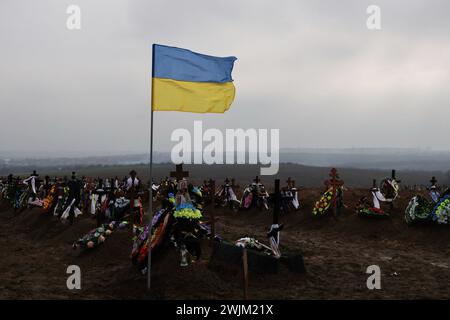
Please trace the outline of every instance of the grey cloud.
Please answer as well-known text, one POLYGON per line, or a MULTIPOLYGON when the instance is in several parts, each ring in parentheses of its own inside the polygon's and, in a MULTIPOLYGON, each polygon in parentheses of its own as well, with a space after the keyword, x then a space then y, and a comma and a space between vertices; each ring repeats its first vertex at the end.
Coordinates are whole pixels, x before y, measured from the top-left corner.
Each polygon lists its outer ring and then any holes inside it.
POLYGON ((238 57, 234 73, 237 95, 231 110, 224 115, 195 115, 179 113, 159 113, 155 115, 155 149, 166 150, 171 147, 170 134, 173 129, 181 127, 191 128, 193 119, 203 119, 205 127, 232 128, 280 128, 282 147, 384 147, 431 147, 437 149, 450 149, 450 143, 445 133, 449 116, 450 46, 448 39, 450 26, 448 1, 249 1, 98 1, 6 1, 0 3, 0 107, 2 123, 0 127, 0 150, 44 150, 50 154, 62 153, 66 150, 77 150, 86 154, 136 152, 146 152, 148 148, 151 53, 150 47, 153 42, 183 47, 218 56, 234 55, 238 57), (82 11, 82 31, 68 31, 65 27, 66 9, 69 4, 78 4, 82 11), (369 4, 378 4, 382 10, 382 31, 375 32, 366 30, 366 9, 369 4))

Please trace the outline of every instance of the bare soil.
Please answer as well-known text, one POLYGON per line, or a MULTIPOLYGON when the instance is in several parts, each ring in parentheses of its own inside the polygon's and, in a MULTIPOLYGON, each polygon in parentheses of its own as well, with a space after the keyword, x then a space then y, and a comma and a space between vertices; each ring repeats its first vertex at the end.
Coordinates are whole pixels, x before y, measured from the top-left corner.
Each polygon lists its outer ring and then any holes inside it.
MULTIPOLYGON (((450 230, 447 226, 429 225, 407 226, 403 219, 403 211, 413 194, 403 191, 389 219, 377 220, 358 217, 354 212, 356 201, 368 192, 361 189, 348 189, 344 195, 347 208, 336 218, 330 215, 322 218, 313 217, 311 213, 312 206, 321 194, 321 189, 303 189, 300 194, 302 205, 300 210, 282 215, 281 220, 285 225, 281 238, 282 245, 286 248, 301 249, 304 255, 306 274, 293 273, 282 267, 277 275, 262 275, 250 274, 249 285, 249 298, 257 299, 450 299, 450 230), (368 290, 366 286, 366 267, 376 264, 382 269, 381 290, 368 290)), ((87 252, 71 249, 72 243, 95 226, 95 221, 85 214, 71 226, 61 223, 57 218, 44 214, 37 208, 17 213, 0 203, 0 299, 241 299, 243 295, 241 271, 220 272, 211 270, 208 266, 210 247, 207 241, 203 244, 204 252, 202 259, 186 268, 180 267, 178 254, 172 248, 155 257, 152 281, 153 290, 150 294, 146 290, 146 277, 139 273, 129 259, 132 242, 132 233, 130 229, 116 231, 99 247, 87 252), (82 290, 68 290, 66 286, 66 268, 73 264, 79 265, 82 273, 82 290)), ((224 240, 233 241, 245 235, 253 236, 266 243, 265 234, 271 223, 271 213, 257 211, 233 213, 223 209, 207 209, 215 211, 217 219, 217 232, 224 240)))

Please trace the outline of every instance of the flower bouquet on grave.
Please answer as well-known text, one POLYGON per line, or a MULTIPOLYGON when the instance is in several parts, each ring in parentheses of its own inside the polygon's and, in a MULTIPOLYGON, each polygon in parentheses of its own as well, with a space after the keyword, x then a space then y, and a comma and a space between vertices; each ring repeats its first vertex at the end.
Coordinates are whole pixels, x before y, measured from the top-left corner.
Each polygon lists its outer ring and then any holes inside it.
POLYGON ((105 224, 100 227, 93 229, 88 233, 78 240, 73 244, 73 248, 75 249, 79 248, 84 249, 91 249, 96 247, 103 243, 106 239, 116 228, 119 229, 125 228, 128 224, 128 221, 117 222, 119 221, 114 221, 108 224, 105 224))
POLYGON ((359 201, 356 207, 356 213, 362 217, 385 218, 391 216, 386 212, 380 208, 375 206, 368 201, 367 197, 362 197, 359 201))
POLYGON ((172 232, 171 239, 175 247, 180 248, 185 248, 189 254, 191 260, 199 260, 201 253, 200 243, 199 241, 211 231, 201 223, 202 214, 200 210, 191 203, 187 202, 178 205, 175 209, 173 216, 175 219, 172 232))
POLYGON ((235 241, 235 245, 238 247, 245 248, 262 252, 268 255, 273 255, 273 251, 271 247, 260 242, 257 239, 249 237, 245 237, 239 239, 235 241))
POLYGON ((315 204, 312 211, 313 215, 317 216, 321 216, 325 214, 331 206, 332 205, 333 197, 333 191, 331 188, 327 190, 315 204))
POLYGON ((446 195, 440 199, 437 203, 432 212, 431 215, 432 220, 438 223, 439 224, 449 224, 450 222, 450 195, 446 195))
POLYGON ((149 229, 148 225, 142 226, 133 226, 133 233, 134 233, 132 250, 130 257, 133 264, 137 264, 140 269, 144 269, 147 259, 150 244, 152 251, 160 248, 167 237, 167 232, 172 220, 171 213, 173 207, 169 205, 158 210, 153 217, 151 226, 153 231, 151 239, 149 239, 149 229))
POLYGON ((49 212, 51 208, 54 204, 57 197, 57 187, 58 186, 54 185, 50 188, 50 190, 48 194, 44 199, 42 209, 43 207, 43 212, 45 213, 49 212))
POLYGON ((384 198, 383 202, 392 202, 398 197, 399 193, 399 187, 400 189, 398 182, 393 178, 392 178, 387 177, 382 180, 381 180, 379 188, 380 193, 382 194, 384 198))
POLYGON ((431 220, 431 214, 433 209, 433 205, 427 200, 423 197, 419 195, 415 195, 409 202, 405 210, 405 220, 408 224, 412 224, 418 222, 426 222, 431 220))

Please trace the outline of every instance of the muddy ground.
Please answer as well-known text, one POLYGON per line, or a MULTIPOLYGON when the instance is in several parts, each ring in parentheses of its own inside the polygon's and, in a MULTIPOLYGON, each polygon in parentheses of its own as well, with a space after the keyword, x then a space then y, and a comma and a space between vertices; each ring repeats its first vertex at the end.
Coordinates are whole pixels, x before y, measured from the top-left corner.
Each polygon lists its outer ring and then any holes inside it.
MULTIPOLYGON (((302 206, 299 211, 286 213, 280 218, 285 225, 281 240, 284 247, 303 250, 306 272, 302 274, 293 273, 282 267, 277 275, 263 275, 249 274, 249 298, 257 299, 450 299, 450 227, 430 225, 407 226, 403 219, 403 211, 412 193, 403 192, 390 219, 378 220, 360 218, 353 211, 358 199, 368 192, 359 188, 345 191, 345 202, 347 207, 337 219, 331 216, 318 219, 311 215, 312 204, 320 197, 321 189, 303 189, 300 194, 302 206), (382 273, 381 290, 368 290, 366 286, 366 267, 374 264, 379 265, 382 273)), ((155 259, 151 293, 146 292, 146 278, 138 272, 129 259, 132 234, 131 229, 116 231, 99 247, 86 253, 71 248, 72 243, 95 226, 95 221, 85 214, 71 226, 61 223, 57 218, 44 214, 37 208, 16 213, 4 204, 0 204, 0 299, 239 299, 243 297, 241 271, 219 272, 208 268, 209 244, 205 241, 203 259, 185 268, 179 266, 178 254, 172 249, 155 259), (79 265, 82 273, 82 289, 70 291, 66 286, 66 267, 73 264, 79 265)), ((257 211, 233 213, 223 209, 214 209, 217 220, 217 232, 226 240, 233 241, 244 235, 253 236, 267 243, 265 234, 271 222, 271 213, 257 211)))

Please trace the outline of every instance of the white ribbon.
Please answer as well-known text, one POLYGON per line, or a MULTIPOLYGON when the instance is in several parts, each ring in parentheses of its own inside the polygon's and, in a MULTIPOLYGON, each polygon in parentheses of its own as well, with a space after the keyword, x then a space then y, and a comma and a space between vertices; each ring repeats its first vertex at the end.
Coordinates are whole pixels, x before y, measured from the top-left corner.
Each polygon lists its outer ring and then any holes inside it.
POLYGON ((32 181, 30 182, 33 193, 37 194, 36 189, 35 178, 37 177, 33 176, 30 176, 30 177, 24 180, 23 181, 24 184, 28 184, 28 181, 32 181))
POLYGON ((430 193, 431 199, 432 197, 433 202, 437 203, 439 201, 440 197, 440 196, 439 192, 435 190, 431 190, 430 193))
POLYGON ((90 213, 95 216, 97 204, 99 196, 98 194, 91 194, 90 199, 90 213))
MULTIPOLYGON (((279 258, 281 257, 281 253, 279 249, 280 236, 280 232, 278 232, 277 231, 276 236, 273 236, 269 237, 270 245, 275 258, 279 258)), ((269 232, 270 232, 276 228, 280 228, 278 224, 272 224, 269 232)))
POLYGON ((235 193, 231 187, 228 187, 228 193, 231 200, 236 201, 237 201, 237 198, 235 193))
POLYGON ((58 211, 59 207, 61 204, 61 202, 62 196, 58 196, 58 200, 56 206, 55 206, 53 214, 54 216, 58 216, 58 211))
POLYGON ((75 200, 74 198, 68 207, 67 207, 61 216, 62 221, 63 220, 68 218, 69 217, 69 213, 71 208, 75 201, 75 200))
POLYGON ((373 198, 373 207, 380 209, 380 201, 385 201, 385 197, 383 196, 379 190, 378 189, 375 193, 374 191, 372 192, 373 198))
MULTIPOLYGON (((70 211, 73 206, 75 202, 75 198, 74 200, 73 198, 70 204, 65 210, 61 216, 61 219, 67 219, 69 216, 70 211)), ((76 218, 77 216, 82 214, 81 210, 79 208, 75 207, 74 210, 74 217, 76 218)))
POLYGON ((381 190, 376 190, 378 191, 372 192, 374 196, 374 208, 375 207, 379 208, 380 205, 378 201, 385 202, 391 202, 394 200, 392 199, 388 199, 379 191, 381 190), (376 201, 378 203, 378 207, 375 205, 376 201))
POLYGON ((294 196, 292 200, 292 204, 296 210, 297 208, 298 210, 299 206, 298 193, 296 189, 292 189, 291 192, 292 194, 293 192, 294 196))

